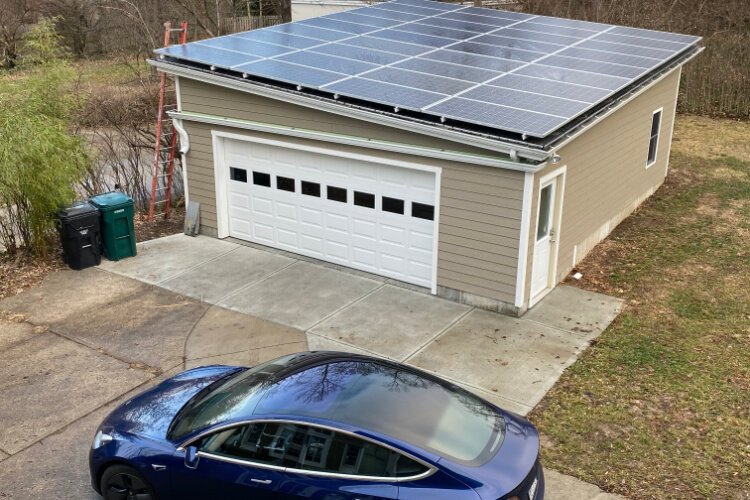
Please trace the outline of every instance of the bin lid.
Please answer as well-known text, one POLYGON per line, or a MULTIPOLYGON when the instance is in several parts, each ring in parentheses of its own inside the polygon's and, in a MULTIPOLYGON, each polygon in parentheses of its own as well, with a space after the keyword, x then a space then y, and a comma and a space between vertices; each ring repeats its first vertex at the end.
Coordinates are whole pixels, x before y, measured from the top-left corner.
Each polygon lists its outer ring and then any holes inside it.
POLYGON ((90 214, 98 212, 98 209, 90 203, 86 201, 78 201, 63 209, 59 210, 58 214, 61 219, 68 219, 78 217, 78 216, 90 214))
POLYGON ((101 194, 91 197, 89 200, 92 204, 101 209, 118 206, 129 203, 133 203, 133 199, 121 192, 114 191, 107 193, 101 194))

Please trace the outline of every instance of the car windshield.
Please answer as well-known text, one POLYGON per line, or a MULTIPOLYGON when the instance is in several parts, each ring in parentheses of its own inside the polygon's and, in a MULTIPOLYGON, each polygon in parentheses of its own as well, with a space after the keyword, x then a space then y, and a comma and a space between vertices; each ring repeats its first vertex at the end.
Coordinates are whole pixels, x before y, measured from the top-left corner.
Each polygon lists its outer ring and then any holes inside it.
POLYGON ((226 380, 215 387, 210 387, 194 396, 176 415, 171 425, 168 438, 174 441, 180 440, 197 431, 240 415, 250 416, 255 406, 263 393, 263 388, 271 378, 273 374, 285 368, 297 355, 290 355, 256 366, 226 380))
POLYGON ((293 374, 269 387, 255 409, 256 414, 282 414, 304 415, 337 421, 385 434, 466 465, 480 465, 488 461, 501 446, 505 432, 504 418, 495 408, 465 390, 420 374, 405 367, 366 361, 343 361, 318 366, 293 374))

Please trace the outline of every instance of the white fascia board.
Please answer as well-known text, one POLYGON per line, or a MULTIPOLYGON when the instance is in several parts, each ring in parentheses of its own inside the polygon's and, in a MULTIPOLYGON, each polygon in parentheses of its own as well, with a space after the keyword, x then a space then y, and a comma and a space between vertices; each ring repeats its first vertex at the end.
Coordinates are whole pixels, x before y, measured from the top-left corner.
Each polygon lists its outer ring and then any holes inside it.
POLYGON ((158 69, 167 73, 211 84, 299 105, 306 107, 413 132, 449 141, 455 142, 510 155, 512 150, 519 156, 535 162, 542 162, 547 160, 551 153, 545 151, 486 137, 479 136, 446 129, 433 125, 412 121, 364 110, 357 108, 293 93, 254 83, 181 66, 154 59, 147 59, 148 63, 158 69))
POLYGON ((173 112, 168 114, 177 121, 190 121, 195 122, 300 138, 332 143, 393 152, 411 155, 459 162, 525 172, 534 172, 543 168, 547 163, 533 165, 515 162, 500 158, 457 151, 451 151, 354 136, 330 133, 294 127, 290 127, 190 112, 173 112))

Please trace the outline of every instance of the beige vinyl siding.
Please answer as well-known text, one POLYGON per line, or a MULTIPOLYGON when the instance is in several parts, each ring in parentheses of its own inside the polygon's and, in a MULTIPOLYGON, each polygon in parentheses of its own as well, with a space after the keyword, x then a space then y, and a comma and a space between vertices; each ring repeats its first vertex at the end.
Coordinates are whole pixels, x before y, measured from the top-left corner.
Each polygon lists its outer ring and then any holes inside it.
POLYGON ((671 134, 679 84, 680 70, 676 70, 558 151, 562 161, 535 174, 533 191, 526 282, 526 301, 529 297, 533 253, 537 222, 537 208, 540 178, 564 166, 567 168, 561 225, 557 229, 559 250, 556 282, 561 281, 586 254, 663 183, 667 171, 671 142, 671 134), (656 163, 647 169, 646 166, 653 112, 663 107, 656 163))
MULTIPOLYGON (((438 285, 510 304, 514 303, 523 190, 524 173, 495 168, 327 143, 326 147, 333 152, 342 151, 374 155, 384 159, 397 160, 441 168, 441 202, 439 210, 438 285)), ((434 148, 488 155, 493 153, 484 150, 298 106, 181 78, 180 83, 182 110, 279 125, 372 138, 434 148)), ((201 224, 207 234, 215 235, 217 230, 212 129, 269 138, 273 135, 184 121, 192 147, 186 157, 189 198, 201 203, 201 224)), ((320 146, 320 142, 283 136, 284 141, 320 146)))
POLYGON ((180 77, 180 88, 182 111, 186 111, 230 118, 345 135, 355 136, 446 150, 487 155, 498 155, 486 150, 385 126, 379 125, 260 96, 180 77))

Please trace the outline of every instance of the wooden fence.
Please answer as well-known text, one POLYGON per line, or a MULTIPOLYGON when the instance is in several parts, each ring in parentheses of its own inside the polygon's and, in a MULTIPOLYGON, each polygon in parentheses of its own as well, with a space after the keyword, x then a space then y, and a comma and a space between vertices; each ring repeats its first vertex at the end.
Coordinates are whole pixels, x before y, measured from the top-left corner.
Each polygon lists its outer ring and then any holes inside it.
POLYGON ((281 16, 275 15, 265 15, 261 16, 249 16, 226 18, 220 23, 220 30, 221 34, 227 34, 245 31, 276 25, 282 22, 281 16))

